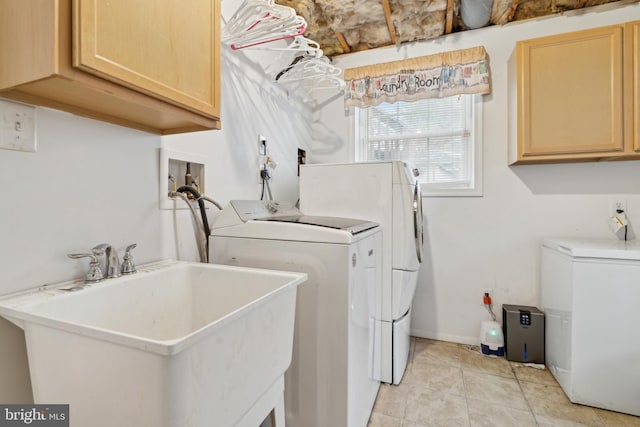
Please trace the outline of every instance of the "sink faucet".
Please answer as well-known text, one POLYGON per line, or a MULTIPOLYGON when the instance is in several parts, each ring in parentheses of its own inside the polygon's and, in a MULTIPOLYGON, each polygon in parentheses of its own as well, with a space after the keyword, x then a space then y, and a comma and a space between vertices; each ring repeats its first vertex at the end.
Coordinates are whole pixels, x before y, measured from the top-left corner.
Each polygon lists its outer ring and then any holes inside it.
POLYGON ((103 270, 106 278, 116 278, 121 275, 119 258, 116 249, 109 244, 105 243, 95 246, 92 250, 94 255, 99 256, 105 254, 105 267, 103 270))

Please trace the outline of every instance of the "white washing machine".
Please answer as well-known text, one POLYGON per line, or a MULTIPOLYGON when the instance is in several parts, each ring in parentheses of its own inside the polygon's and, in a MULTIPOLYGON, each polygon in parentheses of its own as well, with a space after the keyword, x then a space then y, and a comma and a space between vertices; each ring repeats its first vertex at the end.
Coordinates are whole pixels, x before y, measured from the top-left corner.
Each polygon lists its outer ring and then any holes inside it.
POLYGON ((380 288, 381 234, 378 224, 368 221, 339 218, 324 218, 304 216, 296 208, 277 202, 245 201, 232 201, 218 216, 213 224, 210 242, 210 261, 216 263, 308 273, 308 282, 298 288, 292 362, 285 375, 285 413, 287 427, 366 427, 380 383, 371 377, 375 342, 370 335, 376 292, 380 288))
POLYGON ((541 298, 545 319, 545 362, 571 401, 577 403, 640 416, 640 334, 637 329, 640 322, 640 245, 639 241, 557 239, 550 239, 543 242, 541 260, 541 298))
POLYGON ((301 167, 300 178, 300 209, 308 215, 324 215, 362 218, 380 223, 382 230, 382 275, 381 290, 377 293, 374 326, 374 336, 378 343, 380 352, 374 356, 374 377, 383 382, 399 384, 405 371, 409 355, 411 306, 417 282, 419 266, 422 260, 423 242, 423 220, 420 187, 413 172, 406 163, 399 161, 372 162, 306 165, 301 167))

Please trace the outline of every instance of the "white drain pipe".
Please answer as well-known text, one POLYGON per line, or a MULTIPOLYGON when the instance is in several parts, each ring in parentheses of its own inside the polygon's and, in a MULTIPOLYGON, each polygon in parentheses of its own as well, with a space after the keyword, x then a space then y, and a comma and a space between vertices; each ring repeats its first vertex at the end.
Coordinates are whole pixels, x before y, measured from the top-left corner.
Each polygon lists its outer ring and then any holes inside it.
POLYGON ((490 22, 493 0, 461 0, 461 16, 466 27, 470 29, 474 29, 484 27, 490 22))

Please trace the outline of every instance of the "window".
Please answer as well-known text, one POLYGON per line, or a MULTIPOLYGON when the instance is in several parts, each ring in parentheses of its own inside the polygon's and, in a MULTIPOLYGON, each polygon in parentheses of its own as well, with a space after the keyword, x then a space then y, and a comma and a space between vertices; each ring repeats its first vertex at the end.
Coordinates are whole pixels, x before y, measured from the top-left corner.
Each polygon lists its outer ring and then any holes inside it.
POLYGON ((360 109, 356 114, 357 126, 356 140, 358 141, 357 156, 359 160, 403 160, 419 170, 420 174, 418 180, 421 184, 423 195, 452 196, 482 196, 482 178, 481 110, 482 100, 481 95, 460 95, 443 98, 433 98, 409 102, 384 103, 364 109, 360 109))

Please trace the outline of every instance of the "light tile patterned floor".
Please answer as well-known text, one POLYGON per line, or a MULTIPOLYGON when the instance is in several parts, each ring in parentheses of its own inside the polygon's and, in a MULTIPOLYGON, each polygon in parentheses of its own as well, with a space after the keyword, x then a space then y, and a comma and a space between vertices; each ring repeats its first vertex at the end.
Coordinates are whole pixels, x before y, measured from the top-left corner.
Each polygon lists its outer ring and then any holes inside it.
POLYGON ((368 427, 501 427, 553 426, 566 427, 588 426, 601 427, 640 427, 640 418, 571 403, 548 370, 540 370, 502 359, 484 356, 477 351, 470 351, 469 346, 412 337, 409 365, 401 384, 397 386, 381 385, 368 427))

